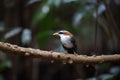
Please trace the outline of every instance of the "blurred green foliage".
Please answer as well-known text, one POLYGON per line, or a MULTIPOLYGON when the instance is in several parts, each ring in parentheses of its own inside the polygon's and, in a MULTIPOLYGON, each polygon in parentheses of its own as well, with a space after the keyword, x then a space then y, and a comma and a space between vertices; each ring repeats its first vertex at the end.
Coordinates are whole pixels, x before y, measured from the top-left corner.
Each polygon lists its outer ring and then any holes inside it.
MULTIPOLYGON (((31 39, 27 44, 28 46, 32 40, 31 38, 35 38, 40 49, 45 49, 49 48, 46 46, 48 46, 54 50, 53 47, 58 50, 60 46, 61 45, 53 45, 59 43, 56 39, 52 36, 53 32, 63 29, 67 30, 73 33, 75 36, 78 43, 77 45, 81 52, 87 53, 94 53, 94 52, 96 48, 98 53, 107 54, 115 54, 120 52, 120 45, 119 47, 120 42, 120 38, 119 34, 120 30, 119 26, 115 26, 113 23, 117 24, 117 21, 119 25, 119 15, 116 17, 116 12, 120 11, 116 8, 119 8, 120 4, 120 0, 85 0, 29 0, 27 1, 26 1, 28 8, 29 6, 38 5, 35 3, 39 3, 39 5, 36 10, 32 15, 32 19, 30 23, 28 23, 30 27, 26 26, 27 22, 30 22, 26 20, 23 19, 26 19, 25 14, 26 8, 24 12, 23 6, 27 6, 26 5, 19 5, 20 8, 16 9, 20 12, 17 12, 17 10, 15 15, 19 15, 17 17, 12 15, 13 20, 14 18, 19 19, 21 20, 16 20, 12 23, 9 21, 13 21, 11 19, 11 12, 14 11, 9 8, 8 11, 9 13, 9 9, 11 10, 9 15, 6 13, 4 17, 3 22, 1 21, 0 23, 1 41, 6 41, 10 39, 15 37, 16 40, 16 38, 20 41, 18 38, 24 38, 28 35, 21 37, 19 34, 23 33, 23 30, 27 29, 29 31, 28 36, 29 34, 29 38, 25 39, 23 39, 23 42, 21 42, 20 46, 23 46, 24 40, 31 39), (9 25, 14 23, 15 22, 17 22, 13 25, 12 29, 9 25), (111 6, 109 8, 112 12, 108 12, 108 8, 107 6, 111 6), (37 32, 33 35, 32 36, 32 31, 37 32), (107 1, 107 5, 105 3, 105 1, 107 1), (8 20, 6 16, 10 18, 8 20), (22 18, 20 18, 21 16, 22 13, 22 18), (112 19, 110 15, 112 15, 112 19), (31 29, 35 29, 35 31, 33 30, 31 29), (96 43, 96 47, 95 49, 95 45, 96 43), (4 21, 5 19, 6 23, 4 21), (22 27, 19 26, 23 25, 22 26, 22 27), (22 11, 23 8, 23 13, 22 11)), ((115 71, 113 68, 115 64, 111 65, 112 64, 104 63, 106 64, 96 65, 100 67, 98 67, 98 72, 102 72, 97 77, 101 79, 99 80, 112 80, 115 76, 120 74, 119 68, 115 68, 115 71), (117 74, 109 73, 112 68, 116 73, 117 74), (103 71, 108 70, 105 72, 103 71)), ((10 60, 6 59, 6 60, 0 63, 0 71, 1 71, 7 68, 11 68, 12 64, 10 60)), ((77 79, 80 80, 96 80, 96 76, 92 78, 84 79, 77 79)), ((0 74, 0 80, 4 80, 2 76, 0 74)), ((13 41, 10 43, 14 43, 14 40, 15 39, 9 41, 13 41)), ((20 3, 24 3, 26 2, 22 2, 20 3)), ((117 66, 119 67, 118 63, 117 66)), ((33 45, 31 46, 36 46, 34 45, 33 45)), ((6 11, 7 12, 7 8, 6 11)))
POLYGON ((0 63, 0 71, 4 70, 6 68, 11 68, 12 66, 12 64, 10 60, 6 60, 0 63))
POLYGON ((63 1, 55 0, 57 1, 51 0, 47 0, 49 1, 45 1, 41 3, 40 8, 39 6, 33 17, 31 25, 37 25, 39 26, 38 30, 39 29, 36 37, 38 40, 39 44, 41 48, 45 48, 45 45, 50 39, 52 32, 57 30, 64 29, 71 31, 74 34, 79 34, 79 36, 82 32, 84 36, 88 35, 90 38, 91 36, 87 34, 92 34, 93 37, 93 28, 90 28, 90 26, 93 26, 93 24, 90 24, 94 22, 92 20, 88 20, 92 18, 92 14, 91 12, 92 6, 90 9, 86 9, 90 6, 88 5, 90 4, 82 3, 76 0, 75 1, 73 0, 63 1), (87 13, 90 11, 90 14, 87 13), (86 28, 84 27, 85 25, 87 27, 86 28), (87 26, 88 26, 89 26, 88 29, 87 26), (83 30, 86 29, 86 31, 83 30), (87 25, 86 23, 87 20, 87 25), (79 14, 81 15, 78 15, 79 14))

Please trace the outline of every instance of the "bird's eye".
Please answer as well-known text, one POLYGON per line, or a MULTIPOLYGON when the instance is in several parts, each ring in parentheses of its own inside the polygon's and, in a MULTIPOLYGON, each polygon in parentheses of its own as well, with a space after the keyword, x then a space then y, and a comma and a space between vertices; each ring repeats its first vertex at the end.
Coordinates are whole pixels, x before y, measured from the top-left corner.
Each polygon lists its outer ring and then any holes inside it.
POLYGON ((63 32, 59 32, 59 34, 63 34, 63 32))

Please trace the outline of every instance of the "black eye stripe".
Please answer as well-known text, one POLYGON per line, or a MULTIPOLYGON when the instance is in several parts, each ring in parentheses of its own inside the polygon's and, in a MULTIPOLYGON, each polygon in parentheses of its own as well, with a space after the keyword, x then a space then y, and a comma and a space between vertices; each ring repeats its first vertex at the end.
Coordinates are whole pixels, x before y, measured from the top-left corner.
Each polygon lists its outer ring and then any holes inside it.
POLYGON ((59 34, 63 34, 63 32, 59 32, 59 34))

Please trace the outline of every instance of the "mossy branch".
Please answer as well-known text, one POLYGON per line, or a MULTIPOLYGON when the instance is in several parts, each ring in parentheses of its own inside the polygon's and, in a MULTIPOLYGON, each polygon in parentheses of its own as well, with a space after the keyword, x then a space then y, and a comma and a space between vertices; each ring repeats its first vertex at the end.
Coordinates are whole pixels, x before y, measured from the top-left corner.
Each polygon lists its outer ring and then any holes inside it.
POLYGON ((120 56, 119 54, 109 55, 92 56, 82 55, 65 54, 64 53, 49 51, 45 51, 37 49, 29 48, 20 47, 16 45, 13 45, 9 43, 0 42, 0 49, 1 51, 17 55, 21 55, 30 56, 34 58, 35 57, 45 59, 51 60, 49 61, 54 62, 60 62, 73 64, 72 63, 88 64, 96 64, 100 63, 109 62, 120 61, 120 56))

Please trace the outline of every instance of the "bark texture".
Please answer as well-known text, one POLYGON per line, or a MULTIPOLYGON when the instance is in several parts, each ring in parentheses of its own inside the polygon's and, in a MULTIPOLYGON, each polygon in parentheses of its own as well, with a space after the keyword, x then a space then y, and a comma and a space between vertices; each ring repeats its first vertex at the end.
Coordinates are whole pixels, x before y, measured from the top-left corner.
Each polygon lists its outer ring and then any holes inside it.
POLYGON ((72 64, 76 63, 83 64, 97 64, 101 63, 108 62, 120 61, 120 56, 119 54, 109 55, 102 55, 98 56, 92 55, 94 56, 79 55, 68 54, 57 52, 49 51, 45 51, 38 49, 29 48, 19 47, 19 46, 8 43, 0 42, 0 49, 1 51, 17 55, 22 55, 29 56, 34 58, 35 57, 49 60, 51 63, 57 62, 61 62, 65 64, 67 63, 72 64))

